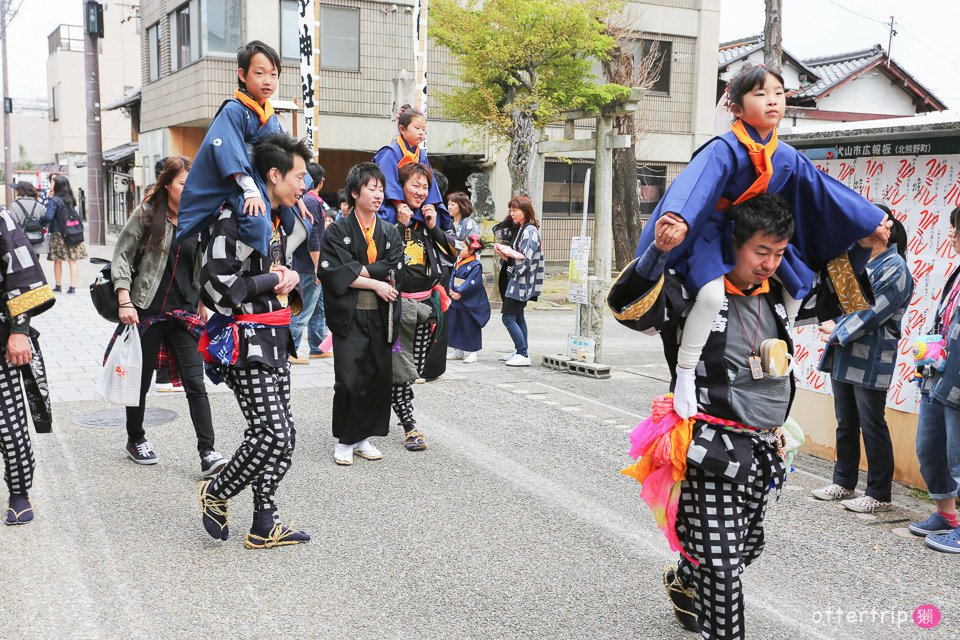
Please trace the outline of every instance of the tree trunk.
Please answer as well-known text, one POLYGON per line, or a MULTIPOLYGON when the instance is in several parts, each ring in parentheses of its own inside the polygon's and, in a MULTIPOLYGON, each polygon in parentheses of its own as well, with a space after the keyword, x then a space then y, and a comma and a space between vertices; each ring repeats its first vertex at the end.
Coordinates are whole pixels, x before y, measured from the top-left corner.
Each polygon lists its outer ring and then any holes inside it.
POLYGON ((764 65, 769 69, 780 73, 782 56, 782 0, 765 0, 764 53, 764 65))
MULTIPOLYGON (((619 270, 626 266, 634 255, 638 238, 642 229, 637 181, 635 139, 629 148, 613 149, 613 177, 612 210, 613 237, 615 269, 619 270)), ((635 116, 624 116, 617 119, 615 126, 618 134, 635 136, 635 116)))
POLYGON ((513 109, 510 114, 512 126, 510 150, 508 156, 508 166, 511 177, 511 188, 512 194, 523 194, 530 195, 534 189, 531 182, 537 151, 537 137, 532 114, 530 110, 513 109))

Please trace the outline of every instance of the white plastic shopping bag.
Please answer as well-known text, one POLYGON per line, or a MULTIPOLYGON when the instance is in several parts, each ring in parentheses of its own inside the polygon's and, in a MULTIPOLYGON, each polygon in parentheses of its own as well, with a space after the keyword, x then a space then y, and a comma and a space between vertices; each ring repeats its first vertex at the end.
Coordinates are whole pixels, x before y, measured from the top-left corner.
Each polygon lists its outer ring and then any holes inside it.
POLYGON ((100 384, 100 395, 109 402, 127 406, 138 406, 140 399, 140 390, 142 371, 142 352, 139 332, 136 325, 128 325, 115 341, 107 357, 102 374, 100 384))

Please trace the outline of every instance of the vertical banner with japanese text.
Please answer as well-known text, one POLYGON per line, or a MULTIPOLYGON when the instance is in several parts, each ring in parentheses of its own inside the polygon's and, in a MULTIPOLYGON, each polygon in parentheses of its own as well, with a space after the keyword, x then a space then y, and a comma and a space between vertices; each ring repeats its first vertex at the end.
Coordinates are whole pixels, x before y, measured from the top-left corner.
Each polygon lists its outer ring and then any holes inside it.
POLYGON ((428 82, 427 78, 428 52, 428 0, 414 0, 413 15, 414 74, 415 78, 415 102, 413 105, 426 115, 428 104, 428 82))
MULTIPOLYGON (((952 247, 949 220, 949 213, 960 204, 960 141, 940 139, 851 144, 838 147, 801 150, 824 172, 860 193, 869 200, 887 205, 904 225, 908 236, 907 263, 914 280, 914 294, 903 321, 894 381, 888 393, 887 406, 905 412, 918 412, 920 398, 917 386, 913 383, 912 346, 918 337, 930 331, 942 289, 947 277, 960 262, 952 247)), ((816 370, 825 344, 816 338, 815 324, 795 329, 796 350, 795 357, 798 386, 821 393, 831 393, 829 374, 816 370)))
POLYGON ((299 47, 301 90, 302 96, 305 127, 304 137, 309 141, 312 150, 316 153, 319 139, 317 130, 319 81, 319 46, 320 42, 319 25, 319 4, 313 0, 297 0, 299 11, 299 47))

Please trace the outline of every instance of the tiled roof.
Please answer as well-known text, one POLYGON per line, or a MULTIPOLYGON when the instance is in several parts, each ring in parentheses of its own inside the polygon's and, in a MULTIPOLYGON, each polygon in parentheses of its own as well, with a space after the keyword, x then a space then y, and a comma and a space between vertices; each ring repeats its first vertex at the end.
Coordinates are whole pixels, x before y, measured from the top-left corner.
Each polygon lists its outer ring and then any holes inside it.
POLYGON ((879 44, 869 49, 823 57, 812 58, 802 61, 807 65, 813 68, 820 77, 819 81, 805 87, 795 95, 797 99, 818 97, 834 86, 876 61, 886 56, 882 48, 879 44))
POLYGON ((761 48, 763 41, 762 36, 752 36, 746 38, 721 44, 718 54, 718 65, 721 69, 738 60, 761 48))
MULTIPOLYGON (((737 61, 745 58, 755 51, 762 50, 764 41, 763 35, 755 35, 727 42, 720 44, 718 54, 718 68, 722 70, 737 61)), ((788 62, 812 79, 817 79, 819 76, 816 71, 794 56, 787 51, 783 50, 784 61, 788 62)))

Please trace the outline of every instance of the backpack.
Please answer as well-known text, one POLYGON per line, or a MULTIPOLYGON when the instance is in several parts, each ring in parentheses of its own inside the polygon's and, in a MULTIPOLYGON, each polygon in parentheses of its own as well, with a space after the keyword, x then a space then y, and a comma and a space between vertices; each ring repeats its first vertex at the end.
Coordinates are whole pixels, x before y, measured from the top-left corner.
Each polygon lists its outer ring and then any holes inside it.
POLYGON ((63 232, 64 242, 68 245, 72 246, 81 244, 84 240, 84 230, 82 221, 74 205, 67 205, 64 201, 62 210, 63 232))
POLYGON ((28 240, 34 245, 42 243, 44 237, 42 224, 39 218, 35 214, 36 210, 40 205, 34 200, 34 205, 29 212, 20 200, 16 200, 13 204, 17 205, 19 209, 23 212, 24 218, 21 226, 28 240))

